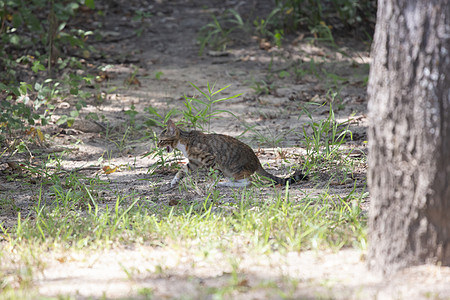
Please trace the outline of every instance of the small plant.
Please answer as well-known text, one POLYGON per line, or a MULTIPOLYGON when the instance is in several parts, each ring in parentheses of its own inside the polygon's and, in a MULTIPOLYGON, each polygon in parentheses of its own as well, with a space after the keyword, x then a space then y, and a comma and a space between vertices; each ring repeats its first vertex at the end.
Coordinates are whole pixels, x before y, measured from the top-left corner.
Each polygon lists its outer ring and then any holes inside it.
POLYGON ((135 120, 136 116, 138 113, 135 108, 134 104, 132 104, 129 110, 125 110, 124 113, 129 117, 129 121, 131 126, 135 126, 135 120))
POLYGON ((136 85, 140 86, 141 84, 137 77, 137 73, 139 72, 139 68, 135 66, 133 72, 132 71, 124 81, 124 85, 128 87, 131 87, 132 85, 136 85))
POLYGON ((157 71, 155 74, 155 78, 156 80, 160 80, 161 78, 164 74, 162 71, 157 71))
POLYGON ((307 153, 308 163, 313 164, 323 161, 330 161, 335 159, 339 154, 339 149, 348 137, 352 138, 352 133, 348 128, 348 120, 340 123, 336 122, 332 104, 330 104, 329 114, 327 118, 316 122, 308 110, 303 109, 303 113, 307 115, 310 120, 303 128, 303 137, 307 153), (306 127, 309 127, 312 131, 312 133, 308 133, 306 127))
MULTIPOLYGON (((278 8, 273 9, 265 19, 259 18, 255 19, 253 23, 256 33, 258 36, 264 38, 273 37, 277 34, 273 32, 274 28, 279 28, 280 26, 278 25, 279 15, 281 12, 280 8, 276 7, 278 8)), ((281 30, 279 30, 278 33, 281 34, 281 30)))
POLYGON ((250 86, 255 92, 256 95, 267 95, 271 93, 274 89, 275 87, 275 83, 271 81, 260 79, 262 80, 255 80, 253 79, 250 86))
POLYGON ((279 146, 281 142, 285 139, 288 134, 292 132, 292 130, 278 132, 273 130, 272 131, 270 127, 266 127, 264 131, 255 129, 255 126, 251 126, 245 122, 242 122, 242 123, 246 129, 244 133, 249 131, 253 133, 254 137, 257 141, 259 145, 264 145, 269 146, 275 149, 279 146))
POLYGON ((154 291, 152 288, 143 287, 138 289, 138 294, 145 298, 146 299, 153 299, 153 295, 154 291))
POLYGON ((0 140, 4 140, 6 135, 11 136, 18 131, 22 131, 32 126, 46 125, 55 108, 54 103, 55 98, 63 99, 71 95, 79 97, 80 101, 76 105, 76 109, 71 112, 69 116, 63 116, 57 124, 67 123, 69 127, 78 116, 85 99, 91 95, 86 92, 81 92, 81 87, 84 82, 82 77, 71 73, 66 80, 55 80, 54 76, 68 65, 77 68, 81 67, 79 60, 72 57, 61 57, 62 48, 76 48, 85 56, 95 50, 85 44, 85 40, 92 32, 80 29, 70 28, 66 26, 70 18, 74 16, 81 5, 85 5, 91 9, 95 8, 93 0, 74 0, 61 3, 54 1, 31 0, 26 2, 16 1, 0 1, 0 15, 3 23, 0 29, 1 41, 0 54, 1 58, 0 63, 0 111, 0 140), (31 70, 37 79, 33 84, 28 83, 29 79, 25 72, 17 72, 16 70, 31 70), (49 10, 42 10, 45 6, 49 10))
POLYGON ((360 1, 356 0, 333 0, 331 2, 341 21, 348 26, 358 26, 364 22, 369 23, 375 23, 376 12, 376 8, 377 2, 369 0, 360 1))
POLYGON ((238 12, 232 9, 228 9, 222 16, 218 17, 212 15, 213 21, 202 27, 197 38, 200 44, 199 55, 202 55, 206 46, 210 47, 214 50, 226 50, 227 46, 231 43, 231 35, 233 32, 240 31, 246 32, 246 27, 247 27, 238 12))
POLYGON ((164 116, 157 111, 154 107, 150 106, 144 109, 144 111, 145 111, 151 115, 152 116, 145 121, 145 125, 149 127, 157 125, 157 126, 164 127, 167 122, 172 116, 177 114, 179 111, 178 109, 174 108, 168 111, 164 116))
POLYGON ((311 40, 323 41, 321 42, 327 42, 334 46, 336 45, 331 30, 331 26, 326 24, 324 24, 326 23, 322 21, 316 25, 310 28, 310 32, 314 35, 314 39, 311 40))
POLYGON ((153 15, 149 12, 146 12, 142 10, 137 10, 132 18, 133 21, 142 22, 146 19, 151 17, 153 15))
POLYGON ((199 128, 200 129, 210 131, 210 123, 212 118, 222 113, 230 114, 234 116, 230 111, 213 109, 214 104, 224 101, 232 99, 240 96, 242 94, 238 94, 227 97, 219 98, 217 100, 217 95, 221 92, 230 87, 230 85, 226 86, 215 91, 215 84, 211 86, 207 82, 207 91, 203 91, 198 87, 192 83, 190 83, 204 98, 195 97, 191 97, 185 96, 185 100, 184 104, 186 109, 181 112, 184 120, 185 120, 195 129, 199 128), (208 128, 203 128, 206 124, 208 128))

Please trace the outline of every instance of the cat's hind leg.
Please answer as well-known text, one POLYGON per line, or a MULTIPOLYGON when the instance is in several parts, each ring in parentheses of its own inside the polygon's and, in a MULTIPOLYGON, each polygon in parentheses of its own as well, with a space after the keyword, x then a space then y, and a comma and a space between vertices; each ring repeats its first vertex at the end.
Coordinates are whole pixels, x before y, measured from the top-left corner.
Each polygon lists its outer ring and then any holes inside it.
POLYGON ((250 180, 247 178, 242 178, 244 179, 232 180, 231 180, 223 182, 219 182, 218 185, 218 186, 223 187, 245 187, 249 185, 250 184, 250 180))

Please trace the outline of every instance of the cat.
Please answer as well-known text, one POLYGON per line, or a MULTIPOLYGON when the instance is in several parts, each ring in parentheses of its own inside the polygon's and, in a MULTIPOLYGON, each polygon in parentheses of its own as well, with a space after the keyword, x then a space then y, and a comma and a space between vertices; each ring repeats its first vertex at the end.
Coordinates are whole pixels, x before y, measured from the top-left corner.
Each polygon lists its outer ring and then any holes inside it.
POLYGON ((247 145, 237 139, 230 136, 219 134, 206 134, 199 131, 185 131, 178 128, 172 120, 168 120, 166 129, 161 132, 157 146, 160 147, 166 147, 168 152, 178 148, 189 161, 188 164, 175 175, 171 182, 171 187, 174 187, 184 175, 201 167, 208 169, 212 167, 221 171, 225 177, 232 179, 228 182, 219 182, 218 186, 237 187, 243 187, 250 184, 249 177, 255 173, 267 178, 276 184, 282 185, 291 184, 301 180, 306 180, 309 178, 301 172, 297 171, 291 176, 287 178, 281 178, 268 173, 262 166, 254 151, 247 145))

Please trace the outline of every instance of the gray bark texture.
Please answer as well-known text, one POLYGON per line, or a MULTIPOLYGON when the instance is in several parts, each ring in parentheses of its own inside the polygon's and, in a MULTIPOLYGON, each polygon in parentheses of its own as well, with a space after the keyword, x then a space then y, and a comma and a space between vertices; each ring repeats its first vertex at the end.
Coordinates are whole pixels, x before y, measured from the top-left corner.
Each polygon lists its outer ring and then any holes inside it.
POLYGON ((408 266, 431 263, 450 266, 450 5, 448 0, 378 0, 377 22, 371 54, 372 62, 368 85, 369 105, 369 163, 368 180, 371 197, 369 220, 369 240, 368 263, 371 270, 380 271, 386 275, 408 266))

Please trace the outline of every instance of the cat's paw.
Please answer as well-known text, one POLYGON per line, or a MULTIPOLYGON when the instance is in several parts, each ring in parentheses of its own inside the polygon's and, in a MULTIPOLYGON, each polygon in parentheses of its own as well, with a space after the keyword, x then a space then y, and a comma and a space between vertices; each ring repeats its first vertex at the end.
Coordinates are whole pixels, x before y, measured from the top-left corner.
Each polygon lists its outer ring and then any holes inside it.
POLYGON ((179 180, 178 178, 173 178, 170 184, 171 189, 172 188, 176 186, 178 184, 179 180))

